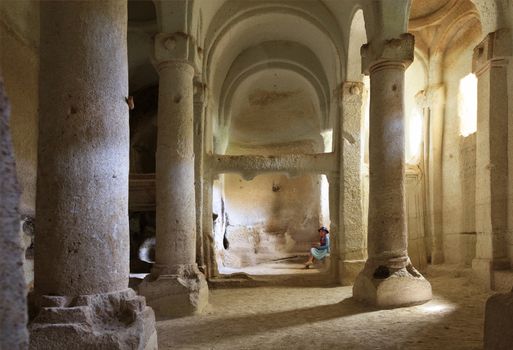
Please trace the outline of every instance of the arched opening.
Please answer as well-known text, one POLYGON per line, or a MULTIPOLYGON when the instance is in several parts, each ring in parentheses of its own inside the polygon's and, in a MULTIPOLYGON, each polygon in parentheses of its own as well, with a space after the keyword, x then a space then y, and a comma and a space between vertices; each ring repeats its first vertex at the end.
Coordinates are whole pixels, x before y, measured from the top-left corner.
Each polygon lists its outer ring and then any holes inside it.
POLYGON ((238 2, 233 2, 230 9, 233 13, 228 19, 221 8, 209 24, 210 29, 205 41, 206 55, 204 74, 212 87, 207 118, 212 121, 212 141, 215 156, 230 165, 231 171, 220 170, 212 196, 213 210, 217 216, 213 234, 217 267, 221 274, 244 271, 251 274, 267 274, 266 265, 278 260, 282 266, 269 274, 283 274, 305 271, 299 263, 305 260, 312 243, 319 239, 318 229, 320 225, 328 226, 330 217, 329 186, 323 168, 306 170, 297 168, 298 164, 318 154, 333 152, 333 132, 338 111, 337 102, 333 95, 342 74, 340 60, 343 47, 339 38, 332 34, 340 30, 335 22, 330 20, 318 21, 316 11, 305 11, 295 4, 256 6, 248 10, 238 2), (272 170, 264 165, 250 165, 261 162, 272 164, 272 170), (294 160, 290 163, 282 162, 281 158, 294 160))
MULTIPOLYGON (((310 248, 318 239, 317 229, 321 226, 329 226, 329 195, 327 191, 327 181, 325 175, 304 175, 293 177, 283 173, 275 173, 261 174, 250 180, 246 180, 240 175, 232 173, 222 174, 214 183, 213 208, 215 214, 214 236, 217 266, 221 274, 229 274, 237 272, 243 272, 253 275, 283 275, 303 273, 303 263, 310 248)), ((319 268, 324 269, 328 267, 320 264, 319 268)), ((307 273, 318 272, 314 269, 307 273)))
POLYGON ((361 65, 361 57, 360 50, 362 46, 367 43, 367 36, 366 32, 364 15, 362 9, 358 9, 354 14, 351 24, 350 30, 347 65, 347 81, 362 81, 363 75, 361 65))
MULTIPOLYGON (((470 266, 475 252, 475 189, 476 185, 475 170, 476 165, 475 144, 475 136, 463 117, 469 115, 468 111, 476 101, 463 100, 463 96, 470 96, 468 92, 460 90, 460 81, 472 71, 472 53, 480 38, 481 26, 476 9, 470 0, 442 2, 413 2, 409 28, 416 38, 416 55, 425 65, 425 90, 416 95, 417 107, 412 103, 410 109, 405 112, 412 111, 414 118, 410 120, 410 126, 416 122, 416 108, 420 107, 423 120, 423 146, 419 158, 412 152, 414 145, 407 146, 408 163, 413 164, 422 172, 424 212, 421 216, 409 214, 409 218, 416 222, 423 221, 425 252, 428 261, 438 265, 442 261, 470 266)), ((415 83, 416 77, 411 75, 405 84, 420 87, 421 83, 415 83)), ((466 89, 473 86, 464 79, 466 89)), ((414 61, 410 69, 416 70, 414 61)), ((408 206, 408 210, 414 210, 414 206, 408 206)), ((405 102, 408 106, 408 95, 405 102)))

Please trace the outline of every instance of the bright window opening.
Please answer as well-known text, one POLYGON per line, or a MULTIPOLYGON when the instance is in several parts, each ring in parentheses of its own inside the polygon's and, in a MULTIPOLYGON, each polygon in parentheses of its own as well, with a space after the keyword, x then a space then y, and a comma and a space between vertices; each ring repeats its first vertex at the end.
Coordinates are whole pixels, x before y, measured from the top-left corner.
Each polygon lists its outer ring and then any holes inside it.
POLYGON ((471 73, 461 79, 459 84, 458 109, 460 120, 460 134, 465 137, 477 131, 477 79, 475 75, 471 73))

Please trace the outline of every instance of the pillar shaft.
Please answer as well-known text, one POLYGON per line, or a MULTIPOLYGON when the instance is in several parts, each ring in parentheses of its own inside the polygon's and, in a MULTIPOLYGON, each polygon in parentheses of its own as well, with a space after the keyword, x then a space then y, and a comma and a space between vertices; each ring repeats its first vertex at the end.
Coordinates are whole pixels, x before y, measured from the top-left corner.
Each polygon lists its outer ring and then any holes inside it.
POLYGON ((364 85, 360 82, 344 82, 341 87, 341 93, 342 113, 339 136, 340 172, 344 178, 340 182, 339 209, 340 231, 339 248, 340 252, 339 263, 339 281, 344 285, 352 285, 358 273, 364 265, 366 256, 365 248, 366 244, 363 228, 363 222, 361 188, 361 142, 362 112, 364 85))
POLYGON ((508 184, 508 62, 512 55, 511 44, 509 40, 509 31, 502 30, 490 34, 474 49, 473 69, 478 78, 478 116, 476 146, 476 230, 477 234, 476 251, 476 257, 472 264, 479 278, 490 288, 494 289, 493 275, 492 271, 499 269, 508 269, 510 265, 507 242, 508 222, 507 206, 508 198, 507 190, 508 184))
POLYGON ((194 69, 190 64, 181 62, 166 62, 159 65, 160 80, 159 85, 158 129, 156 163, 156 241, 156 264, 164 269, 166 273, 176 273, 182 265, 195 265, 196 237, 195 190, 194 185, 193 119, 193 81, 194 69))
POLYGON ((213 196, 212 192, 213 186, 213 181, 211 175, 206 174, 204 175, 203 198, 203 218, 202 216, 203 223, 202 227, 203 231, 203 242, 204 260, 206 265, 206 269, 205 273, 208 278, 216 277, 218 274, 218 270, 215 252, 214 232, 213 208, 212 210, 213 202, 213 196))
POLYGON ((195 164, 195 186, 196 220, 196 262, 203 273, 207 274, 206 269, 206 253, 204 247, 204 242, 205 238, 203 232, 203 211, 205 210, 204 193, 203 187, 204 187, 204 125, 205 97, 206 93, 205 85, 198 81, 194 81, 194 142, 195 164))
POLYGON ((129 129, 127 105, 124 98, 128 95, 128 73, 126 43, 126 1, 102 2, 41 2, 40 106, 37 196, 36 207, 37 217, 35 246, 35 292, 40 295, 79 295, 112 292, 127 288, 129 271, 128 200, 129 129))
POLYGON ((139 292, 145 296, 158 315, 176 317, 201 312, 208 302, 208 287, 204 276, 198 269, 196 261, 196 210, 194 144, 194 87, 193 83, 194 69, 189 56, 192 39, 187 35, 180 32, 174 34, 160 33, 155 36, 155 59, 160 78, 159 82, 158 123, 156 166, 156 262, 151 273, 139 286, 139 292))
POLYGON ((400 38, 388 40, 383 43, 371 43, 362 47, 363 66, 365 71, 369 73, 371 86, 370 97, 369 178, 368 260, 362 272, 358 275, 353 288, 355 298, 380 307, 394 307, 422 303, 431 299, 431 286, 412 265, 407 254, 407 241, 404 175, 405 167, 404 152, 405 148, 404 135, 404 71, 413 59, 414 39, 410 34, 403 34, 400 38))
POLYGON ((35 243, 35 298, 39 313, 31 325, 31 348, 68 349, 71 342, 82 348, 89 347, 120 349, 131 348, 143 349, 148 343, 156 343, 153 311, 128 287, 129 267, 128 191, 129 141, 128 106, 124 99, 128 96, 127 25, 127 3, 123 0, 113 0, 107 2, 87 1, 77 2, 41 1, 40 96, 37 197, 36 204, 37 219, 35 243), (124 323, 117 321, 123 311, 130 315, 130 322, 124 323), (110 322, 118 326, 104 327, 110 322))
MULTIPOLYGON (((511 197, 513 184, 512 177, 513 173, 511 166, 500 164, 496 168, 496 162, 503 160, 508 151, 512 152, 512 144, 513 110, 510 104, 513 97, 513 85, 512 81, 513 69, 513 46, 512 27, 508 30, 503 29, 489 34, 474 52, 474 67, 477 71, 478 77, 478 124, 477 137, 483 131, 479 128, 485 128, 482 136, 483 140, 477 144, 478 159, 481 152, 489 149, 490 169, 483 173, 480 168, 479 174, 489 179, 483 182, 487 186, 481 189, 489 192, 489 204, 484 206, 478 229, 483 231, 478 233, 476 258, 473 262, 473 267, 478 276, 484 279, 485 284, 494 289, 494 279, 490 269, 505 266, 500 263, 502 255, 507 254, 499 244, 506 245, 502 235, 504 224, 504 209, 509 210, 510 215, 506 214, 509 219, 508 225, 510 234, 513 230, 511 214, 513 203, 510 196, 508 206, 501 203, 508 184, 504 184, 504 171, 509 173, 509 192, 511 197), (499 129, 509 122, 509 136, 505 130, 499 129)), ((508 293, 502 294, 495 294, 486 301, 484 329, 484 350, 490 350, 510 349, 513 341, 513 335, 510 331, 513 326, 513 290, 508 293)), ((507 157, 512 160, 511 153, 507 157)), ((476 222, 478 212, 476 206, 476 222)))
POLYGON ((404 157, 404 111, 403 94, 405 65, 401 62, 387 62, 371 68, 370 77, 371 89, 369 145, 369 210, 368 233, 368 253, 370 259, 378 259, 403 258, 407 256, 407 242, 405 212, 404 179, 405 164, 404 157))

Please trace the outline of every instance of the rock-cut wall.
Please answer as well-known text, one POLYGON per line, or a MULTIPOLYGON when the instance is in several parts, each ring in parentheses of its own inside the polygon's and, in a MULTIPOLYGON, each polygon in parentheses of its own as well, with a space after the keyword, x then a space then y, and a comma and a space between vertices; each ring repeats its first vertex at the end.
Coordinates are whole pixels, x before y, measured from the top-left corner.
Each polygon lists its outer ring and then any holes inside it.
POLYGON ((13 150, 9 128, 9 105, 4 90, 3 82, 0 77, 0 336, 0 349, 26 349, 28 344, 28 336, 26 328, 27 317, 26 302, 26 287, 24 278, 23 261, 24 248, 19 233, 20 222, 18 208, 20 193, 16 175, 16 171, 13 150))

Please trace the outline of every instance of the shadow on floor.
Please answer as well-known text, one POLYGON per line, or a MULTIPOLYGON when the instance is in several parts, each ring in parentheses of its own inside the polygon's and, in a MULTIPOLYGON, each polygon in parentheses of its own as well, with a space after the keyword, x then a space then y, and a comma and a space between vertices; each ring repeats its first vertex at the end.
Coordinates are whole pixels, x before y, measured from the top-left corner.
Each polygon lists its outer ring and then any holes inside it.
MULTIPOLYGON (((173 327, 173 333, 180 335, 180 341, 181 345, 207 343, 217 336, 227 338, 236 336, 238 337, 273 331, 282 328, 292 327, 351 316, 352 315, 366 313, 375 311, 374 308, 362 305, 351 297, 343 300, 337 303, 311 307, 285 311, 261 314, 251 314, 238 317, 226 318, 211 317, 200 319, 194 325, 193 329, 188 325, 173 327)), ((161 323, 163 328, 167 322, 173 322, 173 320, 168 320, 161 323)))
MULTIPOLYGON (((484 302, 490 293, 479 291, 478 287, 467 279, 465 274, 434 271, 426 275, 432 284, 435 296, 434 300, 424 305, 387 310, 379 310, 360 304, 350 296, 336 303, 306 307, 301 307, 301 300, 310 300, 314 296, 319 303, 338 299, 327 299, 322 289, 296 295, 297 309, 272 312, 273 305, 281 309, 290 298, 283 288, 277 288, 280 293, 256 294, 254 302, 251 293, 238 293, 234 303, 230 305, 230 294, 224 293, 225 298, 217 298, 212 314, 158 322, 159 349, 237 349, 262 349, 298 350, 302 349, 381 350, 469 350, 482 348, 484 302), (260 309, 254 305, 263 305, 260 309)), ((325 292, 332 297, 343 290, 333 289, 335 293, 325 292)))

